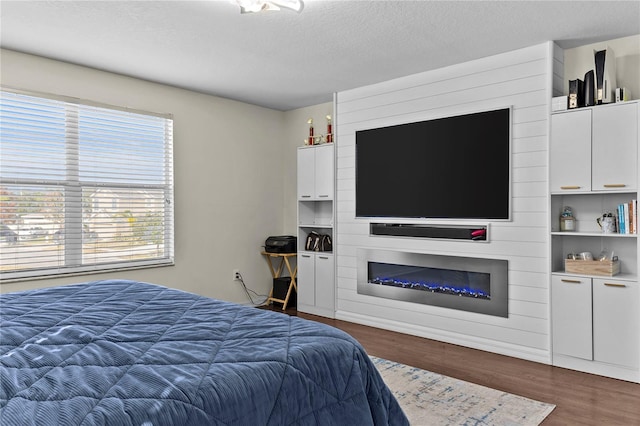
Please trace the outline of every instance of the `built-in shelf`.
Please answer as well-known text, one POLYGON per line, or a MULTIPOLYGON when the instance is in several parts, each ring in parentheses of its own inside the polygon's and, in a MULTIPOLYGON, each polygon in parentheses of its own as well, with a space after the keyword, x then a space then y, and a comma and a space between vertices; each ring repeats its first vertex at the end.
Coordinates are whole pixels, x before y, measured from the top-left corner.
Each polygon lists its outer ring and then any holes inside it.
POLYGON ((307 238, 313 232, 329 236, 333 241, 335 216, 334 209, 334 177, 335 151, 333 143, 298 148, 298 223, 297 227, 298 245, 297 267, 298 271, 297 284, 298 288, 297 311, 333 318, 335 314, 335 264, 333 251, 313 251, 305 250, 307 238))
POLYGON ((638 101, 597 106, 552 114, 549 171, 551 218, 551 306, 552 352, 554 365, 631 381, 640 382, 640 329, 639 314, 640 300, 638 287, 640 242, 637 234, 603 233, 598 220, 609 212, 618 217, 617 206, 638 199, 638 112, 638 101), (565 266, 567 255, 589 252, 597 259, 603 251, 618 258, 620 270, 616 275, 594 275, 595 270, 579 269, 590 274, 566 271, 565 266), (574 232, 560 232, 561 214, 567 206, 572 208, 574 232))
POLYGON ((328 223, 323 224, 313 223, 300 223, 298 226, 302 228, 319 228, 330 229, 334 226, 331 224, 326 224, 328 223))

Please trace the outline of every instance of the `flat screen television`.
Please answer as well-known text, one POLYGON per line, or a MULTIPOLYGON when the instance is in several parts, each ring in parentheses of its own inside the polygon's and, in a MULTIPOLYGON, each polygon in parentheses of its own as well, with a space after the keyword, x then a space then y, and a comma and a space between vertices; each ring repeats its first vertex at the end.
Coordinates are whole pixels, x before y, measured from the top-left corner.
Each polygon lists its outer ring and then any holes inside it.
POLYGON ((511 108, 505 108, 399 125, 356 131, 356 217, 510 220, 510 170, 511 108))

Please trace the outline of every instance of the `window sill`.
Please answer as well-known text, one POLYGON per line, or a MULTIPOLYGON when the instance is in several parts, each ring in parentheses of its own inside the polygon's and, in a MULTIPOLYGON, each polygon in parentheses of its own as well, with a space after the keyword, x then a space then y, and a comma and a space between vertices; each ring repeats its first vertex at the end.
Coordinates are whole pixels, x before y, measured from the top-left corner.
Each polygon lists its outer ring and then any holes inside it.
POLYGON ((28 281, 64 278, 78 276, 85 276, 135 270, 144 269, 166 267, 171 267, 176 265, 174 260, 169 261, 157 261, 153 263, 148 263, 137 265, 133 265, 100 269, 93 268, 85 270, 80 270, 58 273, 51 273, 51 271, 43 271, 40 274, 30 271, 31 275, 27 275, 27 272, 19 276, 11 276, 7 278, 0 278, 0 285, 28 281))

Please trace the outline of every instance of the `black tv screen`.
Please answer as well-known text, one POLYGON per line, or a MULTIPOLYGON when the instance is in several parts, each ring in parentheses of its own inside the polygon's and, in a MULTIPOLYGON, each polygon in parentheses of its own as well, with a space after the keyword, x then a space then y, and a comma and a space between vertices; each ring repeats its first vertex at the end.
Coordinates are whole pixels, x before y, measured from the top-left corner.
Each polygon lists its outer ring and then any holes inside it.
POLYGON ((510 108, 500 109, 393 126, 356 131, 356 217, 416 218, 509 220, 510 214, 510 108))

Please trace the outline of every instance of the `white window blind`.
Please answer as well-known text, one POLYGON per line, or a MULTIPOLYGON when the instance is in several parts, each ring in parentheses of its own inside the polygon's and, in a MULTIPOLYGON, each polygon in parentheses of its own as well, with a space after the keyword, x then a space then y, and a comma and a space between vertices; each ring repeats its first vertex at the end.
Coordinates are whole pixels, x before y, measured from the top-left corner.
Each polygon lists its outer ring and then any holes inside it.
POLYGON ((0 93, 0 280, 168 264, 173 263, 173 123, 171 118, 156 115, 5 91, 0 93))

